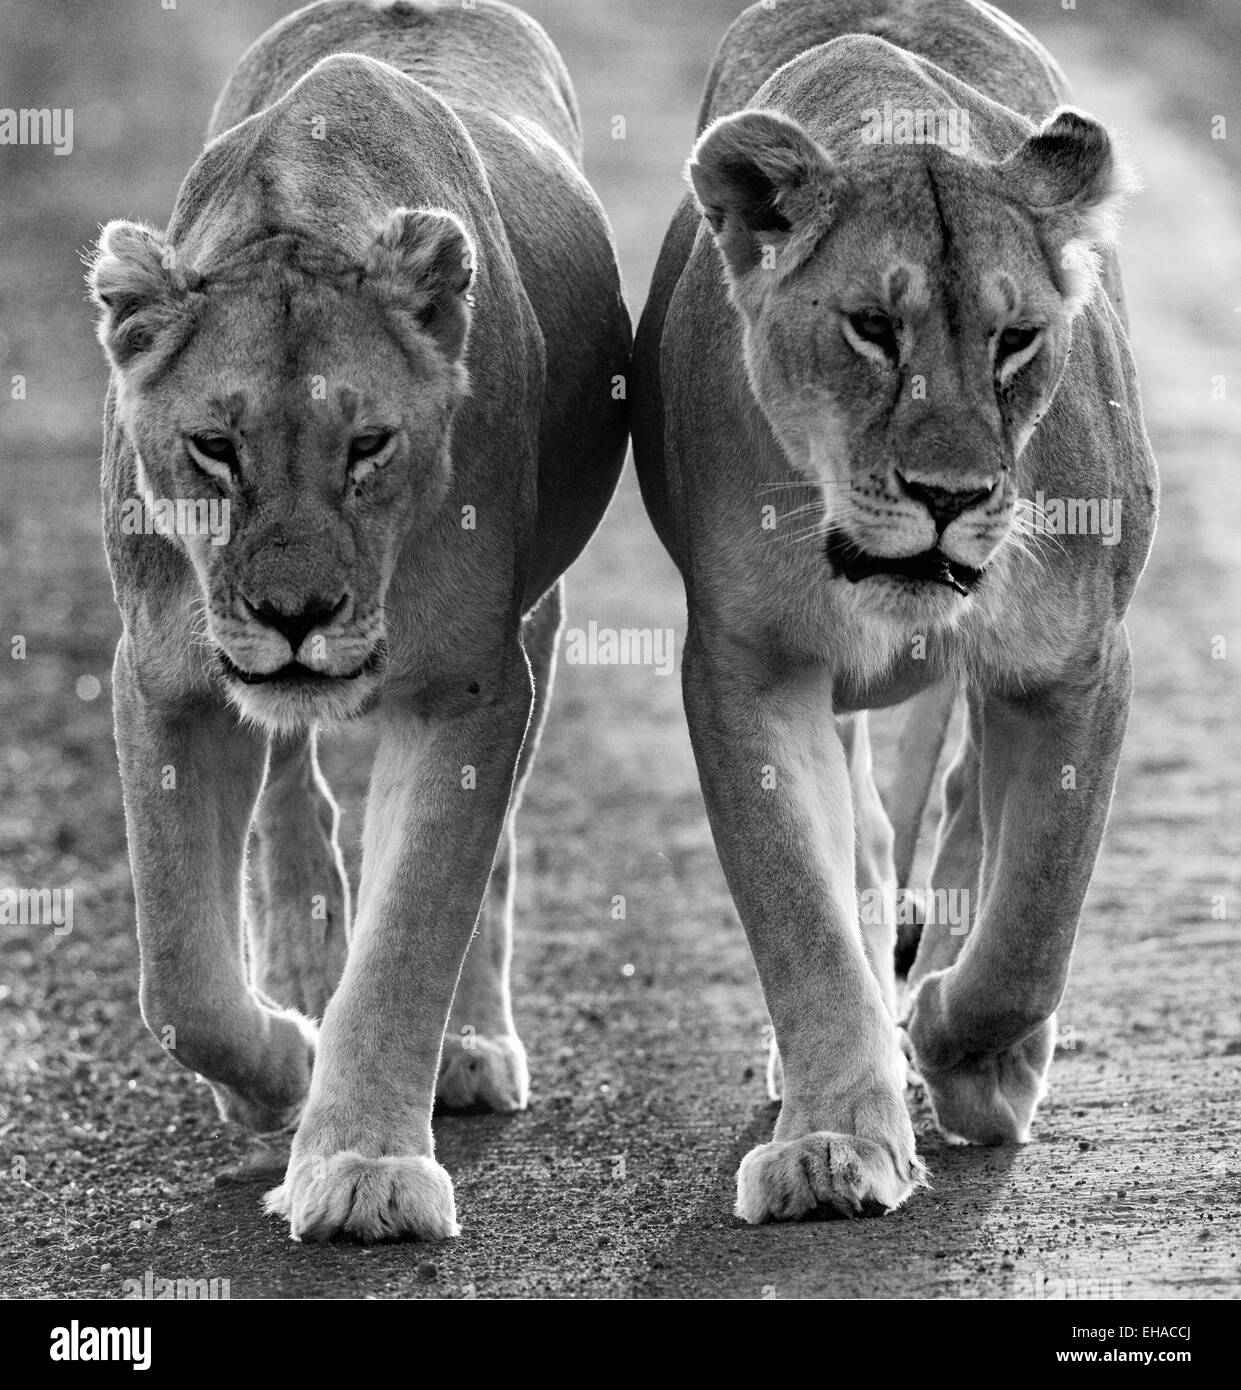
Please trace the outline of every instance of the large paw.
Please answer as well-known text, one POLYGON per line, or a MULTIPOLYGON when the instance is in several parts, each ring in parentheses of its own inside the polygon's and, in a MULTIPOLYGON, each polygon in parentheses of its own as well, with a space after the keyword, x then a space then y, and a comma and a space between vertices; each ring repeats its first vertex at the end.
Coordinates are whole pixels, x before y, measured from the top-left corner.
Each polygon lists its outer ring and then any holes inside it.
POLYGON ((267 1035, 253 1080, 245 1086, 213 1084, 212 1088, 221 1117, 255 1134, 267 1135, 287 1129, 296 1123, 308 1092, 318 1031, 312 1022, 291 1009, 278 1012, 269 1011, 265 1020, 267 1035))
POLYGON ((529 1074, 524 1046, 515 1034, 488 1037, 474 1032, 456 1033, 450 1031, 445 1037, 436 1094, 438 1102, 445 1108, 455 1110, 487 1110, 499 1113, 511 1113, 526 1109, 529 1095, 529 1074))
POLYGON ((798 1220, 829 1209, 847 1217, 891 1211, 902 1205, 918 1187, 928 1185, 925 1167, 912 1153, 908 1159, 899 1159, 887 1144, 854 1136, 821 1131, 789 1141, 775 1141, 757 1147, 744 1157, 738 1173, 735 1214, 753 1225, 770 1220, 798 1220))
POLYGON ((951 1141, 983 1145, 1022 1144, 1030 1141, 1033 1117, 1047 1089, 1047 1076, 1055 1044, 1055 1015, 1050 1016, 1017 1042, 988 1051, 966 1051, 954 1038, 957 1034, 945 1005, 945 972, 928 976, 917 992, 907 1029, 914 1051, 914 1062, 926 1088, 938 1129, 951 1141))
POLYGON ((338 1152, 326 1158, 311 1156, 295 1159, 281 1185, 268 1193, 263 1204, 267 1213, 286 1217, 294 1240, 320 1242, 343 1236, 367 1242, 407 1239, 437 1240, 455 1237, 459 1233, 452 1182, 448 1174, 434 1159, 426 1156, 368 1158, 356 1152, 338 1152))

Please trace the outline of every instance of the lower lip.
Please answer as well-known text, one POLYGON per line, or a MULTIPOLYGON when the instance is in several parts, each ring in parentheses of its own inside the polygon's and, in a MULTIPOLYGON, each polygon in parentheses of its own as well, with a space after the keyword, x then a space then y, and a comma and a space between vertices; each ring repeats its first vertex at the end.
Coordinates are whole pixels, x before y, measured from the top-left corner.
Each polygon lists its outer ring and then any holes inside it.
POLYGON ((897 572, 875 571, 866 575, 849 579, 850 583, 855 584, 863 582, 868 579, 884 579, 902 584, 910 588, 923 589, 930 587, 946 588, 962 597, 969 597, 972 592, 973 583, 962 583, 952 576, 950 571, 946 571, 944 577, 918 576, 904 574, 897 572))
POLYGON ((322 688, 357 680, 377 669, 380 659, 377 653, 353 672, 337 675, 318 673, 303 667, 285 668, 270 674, 256 677, 242 671, 220 652, 221 665, 227 678, 249 688, 261 688, 265 686, 279 688, 297 687, 322 688))
MULTIPOLYGON (((958 574, 947 559, 924 561, 911 573, 898 567, 901 562, 897 561, 891 569, 876 566, 877 557, 860 557, 850 552, 846 542, 832 535, 827 542, 826 557, 838 574, 854 585, 870 578, 883 578, 900 581, 912 587, 931 585, 947 588, 963 597, 968 597, 982 573, 962 566, 955 567, 964 573, 958 574)), ((919 557, 908 557, 911 562, 919 557)))

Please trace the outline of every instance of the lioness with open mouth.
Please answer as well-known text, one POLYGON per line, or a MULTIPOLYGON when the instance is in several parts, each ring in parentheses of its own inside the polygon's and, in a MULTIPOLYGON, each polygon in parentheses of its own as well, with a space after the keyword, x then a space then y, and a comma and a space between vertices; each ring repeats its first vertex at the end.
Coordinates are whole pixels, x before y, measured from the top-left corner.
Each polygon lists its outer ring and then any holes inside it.
POLYGON ((968 732, 950 773, 932 883, 969 893, 967 931, 928 926, 910 977, 909 1037, 940 1128, 950 1137, 984 1143, 1026 1141, 1046 1077, 1079 914, 1106 821, 1130 696, 1130 654, 1123 617, 1146 559, 1156 512, 1156 480, 1123 320, 1113 239, 1126 179, 1106 129, 1064 105, 1067 88, 1052 60, 1019 26, 978 0, 781 0, 747 9, 726 36, 712 71, 689 172, 693 187, 666 239, 634 352, 635 450, 648 512, 685 579, 690 621, 683 668, 686 711, 716 843, 753 951, 780 1049, 783 1101, 773 1141, 750 1152, 739 1169, 737 1213, 750 1222, 899 1207, 925 1179, 903 1097, 904 1062, 891 1013, 891 932, 861 932, 856 886, 892 842, 873 789, 864 724, 851 713, 895 704, 948 679, 967 690, 968 732), (1108 504, 1124 521, 1119 535, 1050 535, 1030 501, 1038 496, 1108 504))
POLYGON ((510 1111, 526 1105, 528 1078, 508 995, 513 813, 546 707, 560 622, 560 578, 598 525, 624 461, 629 328, 606 219, 581 174, 577 105, 562 63, 542 29, 507 4, 329 0, 292 14, 248 51, 217 105, 208 145, 184 182, 166 235, 123 221, 105 227, 89 277, 113 374, 106 419, 104 486, 107 551, 125 626, 113 673, 116 719, 141 946, 143 1016, 168 1050, 211 1082, 224 1114, 261 1133, 300 1120, 284 1182, 268 1199, 300 1238, 455 1235, 453 1185, 432 1154, 433 1099, 510 1111), (314 728, 371 709, 381 727, 366 813, 359 901, 345 961, 349 901, 335 842, 335 808, 316 766, 314 728), (227 504, 228 527, 163 536, 122 524, 133 499, 227 504), (254 827, 248 945, 243 938, 243 870, 254 827))

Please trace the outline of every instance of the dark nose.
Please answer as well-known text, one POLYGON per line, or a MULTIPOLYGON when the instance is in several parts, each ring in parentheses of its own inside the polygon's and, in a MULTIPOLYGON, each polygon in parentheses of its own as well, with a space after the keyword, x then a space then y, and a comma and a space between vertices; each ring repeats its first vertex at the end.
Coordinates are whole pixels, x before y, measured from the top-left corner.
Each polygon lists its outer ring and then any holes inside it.
POLYGON ((909 496, 925 505, 932 517, 940 534, 963 512, 985 500, 990 494, 994 485, 961 491, 930 484, 910 481, 898 472, 896 476, 900 484, 909 496))
POLYGON ((256 603, 246 600, 246 605, 256 619, 280 633, 288 642, 295 656, 305 638, 316 628, 327 625, 342 612, 349 596, 343 595, 334 601, 318 598, 310 600, 299 611, 289 612, 268 601, 256 603))

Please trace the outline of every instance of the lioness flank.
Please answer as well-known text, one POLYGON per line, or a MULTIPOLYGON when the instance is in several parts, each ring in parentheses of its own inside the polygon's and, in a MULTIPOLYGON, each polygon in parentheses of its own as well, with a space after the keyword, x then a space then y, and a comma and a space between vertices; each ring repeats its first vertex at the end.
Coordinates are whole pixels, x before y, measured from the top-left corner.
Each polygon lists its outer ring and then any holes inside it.
POLYGON ((1047 1073, 1078 920, 1106 822, 1130 698, 1130 654, 1124 619, 1151 542, 1158 492, 1124 320, 1113 241, 1128 178, 1105 127, 1072 107, 1056 64, 1026 32, 981 0, 782 0, 752 6, 733 24, 714 62, 688 175, 693 185, 666 238, 634 352, 635 450, 647 510, 684 578, 690 614, 682 671, 688 721, 715 841, 755 957, 779 1048, 771 1076, 784 1098, 772 1141, 747 1154, 738 1173, 737 1214, 751 1222, 896 1209, 925 1181, 903 1095, 902 1022, 941 1131, 953 1139, 989 1144, 1027 1141, 1047 1073), (891 911, 859 910, 893 899, 892 834, 871 777, 865 710, 934 699, 934 688, 964 689, 966 735, 949 773, 931 885, 970 905, 954 922, 927 922, 903 999, 894 982, 891 911), (1119 534, 1056 533, 1037 512, 1036 498, 1095 499, 1095 514, 1122 518, 1119 534))
POLYGON ((432 1154, 432 1101, 519 1110, 529 1083, 509 999, 512 819, 546 708, 560 623, 561 577, 598 525, 624 461, 629 330, 609 228, 581 172, 577 106, 563 65, 543 30, 508 4, 327 0, 278 23, 245 55, 216 106, 209 143, 185 180, 166 234, 120 221, 104 228, 89 278, 113 375, 105 423, 104 500, 108 556, 125 627, 113 671, 116 720, 141 947, 143 1016, 174 1056, 210 1080, 224 1115, 258 1133, 297 1126, 287 1173, 267 1202, 299 1239, 445 1237, 457 1232, 452 1182, 432 1154), (373 710, 380 729, 363 831, 363 864, 354 922, 336 845, 336 810, 316 764, 315 727, 373 710), (198 499, 227 505, 227 536, 146 533, 120 521, 131 499, 198 499))

